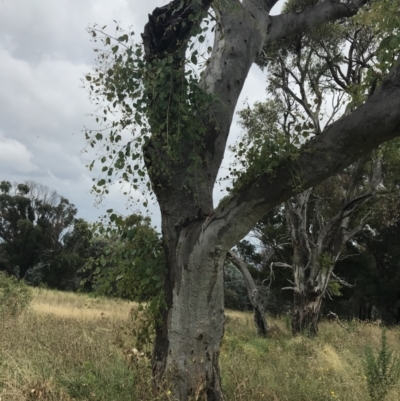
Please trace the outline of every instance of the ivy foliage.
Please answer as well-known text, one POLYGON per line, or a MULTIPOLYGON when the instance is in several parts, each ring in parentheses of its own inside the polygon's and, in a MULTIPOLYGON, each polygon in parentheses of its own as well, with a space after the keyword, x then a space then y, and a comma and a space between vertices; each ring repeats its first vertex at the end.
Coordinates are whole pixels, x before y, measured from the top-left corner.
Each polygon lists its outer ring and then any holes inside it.
MULTIPOLYGON (((166 51, 153 57, 147 57, 143 43, 135 43, 134 31, 125 31, 117 23, 114 36, 105 32, 106 26, 101 28, 96 25, 87 29, 95 43, 102 43, 102 47, 94 50, 98 54, 94 71, 86 75, 86 85, 90 98, 97 108, 97 112, 93 116, 100 129, 85 129, 85 135, 89 145, 99 151, 96 158, 88 167, 92 169, 96 162, 100 162, 102 174, 95 182, 92 190, 99 195, 108 194, 107 186, 119 177, 121 183, 126 182, 130 184, 133 190, 141 190, 143 194, 153 189, 148 181, 147 174, 151 177, 154 184, 158 177, 169 177, 172 164, 183 165, 190 174, 201 162, 205 125, 202 120, 214 98, 199 86, 201 61, 211 50, 210 46, 202 53, 198 46, 206 41, 205 32, 208 28, 210 21, 204 20, 202 26, 193 22, 204 18, 199 1, 199 7, 188 16, 188 23, 192 22, 188 46, 183 43, 173 52, 166 51)), ((176 13, 183 3, 176 2, 176 13)))
POLYGON ((306 137, 309 129, 312 129, 312 124, 303 122, 298 124, 299 128, 296 128, 296 134, 290 139, 280 127, 280 122, 283 117, 284 109, 283 104, 277 99, 264 102, 256 102, 253 108, 247 108, 239 111, 240 120, 239 125, 246 130, 246 133, 230 148, 234 155, 234 161, 229 170, 232 177, 236 181, 234 186, 237 188, 255 179, 262 174, 267 173, 273 175, 280 164, 284 161, 295 160, 298 154, 298 146, 302 141, 301 136, 306 137))

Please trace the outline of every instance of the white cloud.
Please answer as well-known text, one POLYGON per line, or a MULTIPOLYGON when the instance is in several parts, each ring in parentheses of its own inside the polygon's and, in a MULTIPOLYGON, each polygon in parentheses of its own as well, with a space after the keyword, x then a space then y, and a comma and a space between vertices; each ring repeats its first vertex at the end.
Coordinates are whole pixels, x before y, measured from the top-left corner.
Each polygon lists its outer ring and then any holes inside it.
POLYGON ((5 137, 0 131, 0 171, 6 171, 20 173, 28 173, 37 170, 37 168, 32 162, 32 153, 21 143, 16 140, 5 137))

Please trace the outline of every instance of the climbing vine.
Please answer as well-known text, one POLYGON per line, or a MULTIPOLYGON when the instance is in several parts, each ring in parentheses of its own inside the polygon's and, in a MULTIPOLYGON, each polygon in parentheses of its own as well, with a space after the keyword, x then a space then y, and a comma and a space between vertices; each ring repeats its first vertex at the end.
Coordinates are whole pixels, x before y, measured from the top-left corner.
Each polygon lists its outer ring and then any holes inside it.
MULTIPOLYGON (((85 76, 85 85, 88 89, 90 98, 97 108, 96 112, 93 116, 100 129, 85 129, 85 135, 90 147, 96 148, 98 154, 88 167, 92 170, 97 162, 101 164, 101 176, 94 180, 93 191, 101 197, 109 192, 108 186, 118 179, 120 183, 127 182, 134 191, 141 190, 143 195, 153 191, 147 177, 168 176, 171 171, 171 164, 184 162, 189 174, 201 163, 205 125, 202 118, 210 119, 209 106, 215 99, 200 86, 200 76, 206 56, 212 51, 211 47, 204 48, 206 44, 206 31, 211 28, 209 19, 205 19, 199 4, 199 9, 188 16, 188 23, 193 22, 188 42, 170 53, 166 51, 153 57, 146 56, 143 43, 135 43, 135 34, 132 30, 124 31, 118 23, 113 35, 106 32, 106 27, 93 26, 87 29, 95 43, 100 43, 103 47, 95 49, 97 56, 95 70, 85 76), (146 158, 144 150, 149 145, 160 157, 152 158, 151 163, 146 158), (197 20, 203 20, 202 25, 193 23, 197 20)), ((147 199, 143 205, 147 207, 147 199)))

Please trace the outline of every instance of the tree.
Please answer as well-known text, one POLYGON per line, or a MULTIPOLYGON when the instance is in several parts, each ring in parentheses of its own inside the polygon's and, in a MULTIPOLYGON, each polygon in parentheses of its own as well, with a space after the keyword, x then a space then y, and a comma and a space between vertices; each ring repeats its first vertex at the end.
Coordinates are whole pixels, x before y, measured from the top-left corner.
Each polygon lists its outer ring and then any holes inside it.
MULTIPOLYGON (((279 40, 269 48, 265 48, 258 64, 266 68, 269 80, 268 93, 272 99, 262 104, 256 104, 255 108, 241 111, 242 125, 249 133, 240 143, 247 160, 252 159, 259 151, 260 145, 284 154, 297 147, 310 135, 319 135, 326 125, 338 118, 342 112, 349 113, 365 96, 365 90, 370 97, 376 87, 376 78, 371 81, 365 78, 367 71, 373 69, 378 51, 377 39, 372 28, 350 19, 341 25, 329 24, 279 40)), ((292 329, 294 334, 306 332, 317 335, 320 310, 328 285, 334 276, 333 269, 346 242, 363 229, 370 216, 368 212, 360 215, 356 213, 362 205, 376 197, 378 187, 382 185, 381 176, 381 155, 377 153, 362 157, 356 164, 314 188, 310 188, 285 202, 286 219, 292 242, 293 256, 285 265, 293 270, 292 286, 286 288, 294 291, 292 329)), ((285 11, 301 11, 309 2, 290 1, 286 4, 285 11)))
MULTIPOLYGON (((280 261, 271 263, 276 267, 284 267, 292 270, 291 287, 285 285, 283 289, 292 289, 294 294, 292 326, 293 334, 305 332, 316 336, 318 329, 318 323, 322 302, 329 284, 333 277, 333 268, 341 253, 345 243, 363 229, 371 214, 367 211, 356 213, 362 205, 374 198, 381 182, 381 155, 371 161, 364 157, 354 166, 349 167, 343 172, 314 187, 308 189, 285 202, 286 225, 291 243, 292 254, 280 261)), ((266 137, 265 142, 271 141, 269 130, 276 122, 265 116, 271 113, 270 102, 264 104, 257 104, 254 110, 242 112, 242 125, 248 129, 250 138, 255 135, 254 130, 258 130, 258 138, 266 137), (265 118, 269 121, 266 132, 263 125, 265 118), (258 127, 253 124, 256 120, 258 127)), ((292 143, 296 138, 292 123, 284 116, 281 120, 285 135, 292 143)), ((266 230, 260 238, 274 253, 277 248, 272 241, 268 241, 268 233, 266 230)), ((272 227, 263 225, 262 229, 271 231, 272 227)), ((279 98, 273 105, 279 104, 279 98)), ((314 118, 320 127, 319 120, 314 118)), ((289 106, 285 111, 290 112, 289 106)), ((317 112, 312 114, 318 116, 317 112)))
POLYGON ((0 186, 0 269, 20 278, 24 278, 28 270, 32 268, 40 262, 44 264, 50 264, 54 257, 59 254, 63 247, 63 237, 74 224, 77 210, 68 200, 60 196, 55 192, 50 192, 48 188, 32 182, 24 184, 18 184, 14 186, 8 181, 1 181, 0 186))
POLYGON ((93 249, 89 249, 89 255, 82 270, 86 277, 82 282, 82 286, 93 286, 98 295, 114 296, 139 302, 147 302, 152 308, 159 304, 162 292, 162 273, 164 265, 164 257, 160 240, 158 234, 150 224, 150 218, 135 213, 125 218, 113 213, 107 225, 101 224, 97 225, 92 243, 93 249))
POLYGON ((74 291, 79 288, 79 284, 82 278, 80 272, 90 255, 92 234, 91 225, 82 218, 74 219, 73 227, 62 236, 62 240, 59 244, 58 249, 54 249, 50 254, 46 254, 42 259, 35 273, 38 274, 40 282, 54 289, 74 291))
POLYGON ((134 161, 142 156, 150 181, 150 186, 159 203, 162 217, 162 232, 166 266, 163 287, 166 305, 156 331, 153 359, 153 372, 156 385, 169 387, 174 398, 181 401, 206 399, 210 401, 223 399, 218 363, 220 344, 223 333, 223 266, 226 253, 272 208, 343 169, 384 142, 400 135, 400 68, 396 66, 371 97, 349 115, 333 123, 317 136, 305 143, 294 160, 289 158, 272 163, 273 169, 266 168, 266 163, 255 164, 236 183, 234 190, 226 201, 214 209, 212 191, 223 158, 236 104, 250 68, 266 44, 270 45, 279 39, 330 21, 353 16, 364 2, 360 0, 343 3, 327 0, 298 13, 285 13, 275 17, 268 14, 276 1, 248 0, 217 1, 207 0, 175 0, 153 11, 143 33, 143 47, 130 44, 128 34, 123 32, 111 45, 111 37, 97 28, 91 28, 92 35, 111 49, 100 53, 99 64, 94 74, 87 76, 92 98, 100 103, 104 100, 104 119, 111 115, 108 135, 104 135, 106 128, 96 133, 88 131, 87 135, 93 146, 105 139, 110 153, 99 157, 106 164, 107 177, 97 182, 96 190, 102 192, 106 183, 112 181, 114 173, 120 171, 120 177, 137 187, 145 176, 142 164, 134 161), (186 61, 187 52, 192 63, 197 64, 199 54, 193 48, 193 38, 204 42, 202 22, 212 7, 216 21, 214 45, 199 79, 195 78, 186 61), (122 131, 130 128, 135 136, 121 147, 122 131))

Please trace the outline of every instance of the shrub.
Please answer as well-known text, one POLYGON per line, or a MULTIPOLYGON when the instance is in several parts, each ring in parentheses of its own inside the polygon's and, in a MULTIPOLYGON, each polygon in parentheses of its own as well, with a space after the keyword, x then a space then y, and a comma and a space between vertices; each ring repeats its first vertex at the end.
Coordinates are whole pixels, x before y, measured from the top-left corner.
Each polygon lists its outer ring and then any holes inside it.
POLYGON ((397 382, 400 376, 400 362, 389 348, 387 343, 386 332, 384 328, 382 331, 381 347, 376 358, 370 346, 365 349, 365 355, 364 366, 368 389, 370 397, 373 401, 383 401, 389 391, 397 382))
POLYGON ((11 316, 12 317, 18 316, 29 304, 32 298, 31 290, 24 281, 20 281, 15 277, 6 275, 4 272, 0 272, 0 315, 2 318, 11 316))

